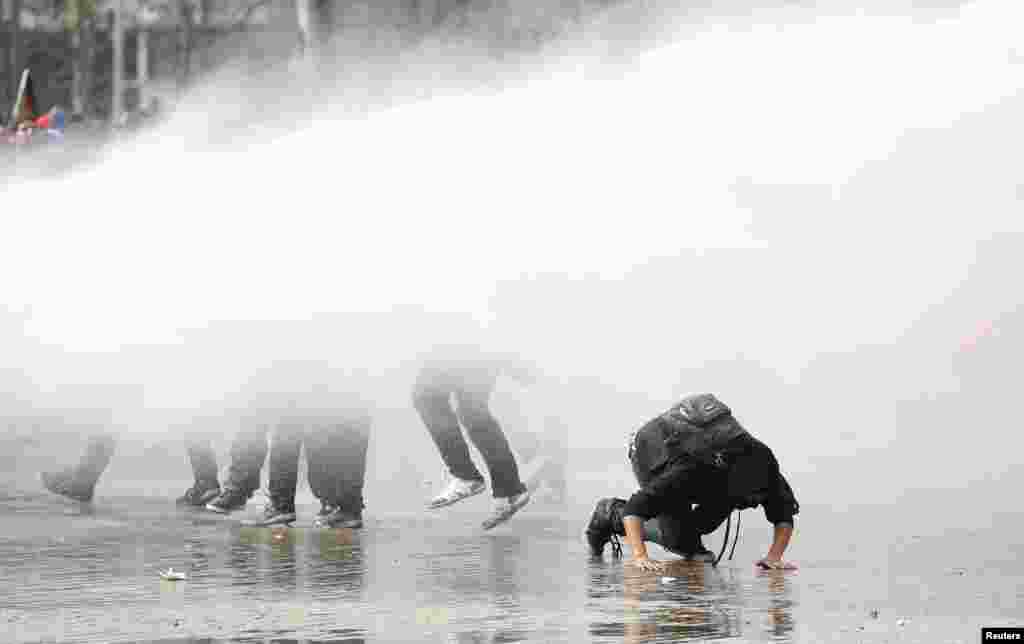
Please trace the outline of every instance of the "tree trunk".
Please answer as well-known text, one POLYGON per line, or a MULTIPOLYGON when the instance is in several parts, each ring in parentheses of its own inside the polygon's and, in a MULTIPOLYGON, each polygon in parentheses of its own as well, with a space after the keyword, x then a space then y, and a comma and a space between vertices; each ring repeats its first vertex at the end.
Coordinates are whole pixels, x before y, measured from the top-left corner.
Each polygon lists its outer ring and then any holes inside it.
POLYGON ((70 102, 70 113, 75 115, 80 114, 84 111, 84 103, 82 93, 82 63, 81 28, 79 27, 70 33, 70 47, 72 79, 71 83, 70 102))
POLYGON ((12 100, 16 100, 19 82, 21 75, 20 61, 21 55, 21 20, 22 0, 10 0, 8 5, 10 9, 9 36, 8 71, 7 76, 9 80, 9 94, 12 100))
POLYGON ((111 121, 116 124, 120 122, 124 109, 124 43, 123 18, 119 1, 116 1, 111 11, 111 23, 112 55, 113 59, 112 72, 111 121))
MULTIPOLYGON (((0 73, 4 74, 7 79, 10 67, 8 60, 8 50, 4 48, 0 48, 0 73)), ((0 0, 0 24, 6 25, 8 21, 9 0, 0 0)), ((7 83, 0 87, 0 109, 6 110, 8 106, 8 102, 7 98, 8 90, 7 83)), ((0 128, 6 124, 6 118, 4 114, 0 112, 0 128)))
POLYGON ((70 38, 70 56, 69 65, 72 75, 72 83, 70 95, 70 110, 72 115, 84 115, 88 109, 91 86, 87 81, 88 71, 91 67, 91 38, 88 33, 92 25, 91 21, 95 16, 95 4, 86 0, 64 0, 64 26, 70 38))
POLYGON ((80 114, 88 118, 92 113, 92 96, 94 85, 94 74, 96 31, 95 18, 90 16, 82 19, 80 29, 80 40, 81 54, 79 63, 81 70, 81 98, 82 102, 80 114))
POLYGON ((334 44, 336 18, 343 9, 336 6, 335 2, 331 0, 314 0, 315 18, 317 26, 317 36, 318 42, 317 47, 319 72, 322 78, 325 74, 333 75, 337 73, 336 60, 336 51, 334 44))
POLYGON ((185 93, 190 81, 193 43, 193 12, 189 0, 178 0, 177 6, 178 10, 179 29, 177 69, 177 87, 179 94, 185 93))
POLYGON ((137 30, 136 77, 136 85, 138 93, 138 106, 141 111, 149 108, 150 102, 148 91, 149 77, 149 50, 150 32, 144 26, 140 26, 137 30))
POLYGON ((299 35, 299 58, 303 67, 312 72, 320 70, 323 64, 324 48, 331 35, 333 22, 333 3, 329 0, 295 0, 296 15, 299 35))
POLYGON ((200 24, 203 28, 203 33, 206 34, 204 44, 199 50, 198 70, 200 74, 207 72, 212 67, 211 56, 211 51, 209 37, 209 31, 212 25, 213 0, 200 0, 200 15, 199 20, 200 24))
POLYGON ((299 47, 298 57, 304 70, 311 70, 315 63, 315 51, 316 45, 314 29, 312 0, 295 0, 299 47))

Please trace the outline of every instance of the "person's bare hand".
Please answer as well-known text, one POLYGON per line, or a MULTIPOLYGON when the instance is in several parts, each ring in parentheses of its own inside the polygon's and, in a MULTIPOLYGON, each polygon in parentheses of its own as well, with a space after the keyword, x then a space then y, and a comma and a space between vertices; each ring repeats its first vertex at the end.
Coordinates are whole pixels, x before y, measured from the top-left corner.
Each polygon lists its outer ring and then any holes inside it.
POLYGON ((632 564, 642 570, 648 572, 663 572, 665 569, 665 563, 661 561, 653 560, 646 557, 636 558, 630 560, 632 564))
POLYGON ((797 570, 798 568, 795 563, 787 562, 781 559, 777 559, 765 557, 757 562, 756 565, 760 570, 797 570))

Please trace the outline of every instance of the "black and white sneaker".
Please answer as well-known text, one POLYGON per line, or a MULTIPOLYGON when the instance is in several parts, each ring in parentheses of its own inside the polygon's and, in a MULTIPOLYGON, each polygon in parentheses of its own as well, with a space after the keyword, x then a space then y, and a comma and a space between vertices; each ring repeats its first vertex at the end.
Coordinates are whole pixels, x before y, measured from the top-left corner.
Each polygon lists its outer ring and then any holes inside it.
POLYGON ((482 523, 483 529, 489 530, 503 523, 509 519, 517 512, 530 502, 531 496, 530 491, 526 491, 510 497, 496 498, 494 502, 494 506, 490 517, 482 523))
POLYGON ((277 504, 270 500, 266 505, 261 518, 250 520, 243 520, 241 525, 252 527, 264 527, 276 525, 284 525, 292 523, 296 520, 296 513, 294 507, 286 507, 282 504, 277 504))
POLYGON ((220 485, 216 483, 196 482, 192 487, 185 491, 183 495, 176 500, 176 504, 180 506, 203 507, 218 497, 221 493, 220 485))
POLYGON ((206 509, 222 514, 228 514, 237 510, 244 508, 252 494, 237 488, 226 488, 214 499, 205 505, 206 509))
POLYGON ((361 512, 349 512, 339 508, 335 508, 331 513, 317 518, 314 523, 314 527, 323 528, 338 528, 359 529, 363 527, 363 522, 361 512))
POLYGON ((337 509, 336 506, 326 501, 321 500, 321 507, 316 516, 318 517, 324 517, 329 515, 337 509))
POLYGON ((428 502, 428 509, 437 509, 449 506, 467 498, 474 496, 483 492, 486 488, 485 482, 481 480, 465 480, 453 477, 442 491, 428 502))

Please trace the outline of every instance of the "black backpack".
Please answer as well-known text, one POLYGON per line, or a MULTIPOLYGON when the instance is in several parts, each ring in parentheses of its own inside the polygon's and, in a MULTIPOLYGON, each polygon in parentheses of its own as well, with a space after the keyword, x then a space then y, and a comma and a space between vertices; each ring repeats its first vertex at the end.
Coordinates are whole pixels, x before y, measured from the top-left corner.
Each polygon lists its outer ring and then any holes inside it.
POLYGON ((722 456, 722 449, 732 440, 747 433, 732 415, 731 409, 710 393, 689 395, 636 432, 630 442, 630 458, 639 482, 643 485, 669 462, 687 461, 722 468, 727 465, 722 456))

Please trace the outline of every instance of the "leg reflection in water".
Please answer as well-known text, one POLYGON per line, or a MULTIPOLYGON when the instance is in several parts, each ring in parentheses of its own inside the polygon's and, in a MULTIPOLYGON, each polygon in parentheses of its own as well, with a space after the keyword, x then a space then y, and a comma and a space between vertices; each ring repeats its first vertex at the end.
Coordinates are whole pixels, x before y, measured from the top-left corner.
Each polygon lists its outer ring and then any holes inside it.
POLYGON ((631 567, 601 567, 605 574, 593 575, 592 580, 590 611, 594 614, 588 629, 593 637, 621 637, 625 642, 680 641, 733 638, 741 634, 741 602, 739 584, 704 562, 671 561, 664 573, 654 574, 631 567))
POLYGON ((472 591, 469 585, 475 580, 479 592, 481 603, 490 605, 484 618, 475 618, 476 623, 452 625, 456 628, 448 633, 447 642, 462 644, 476 644, 523 641, 544 634, 535 632, 536 626, 524 622, 521 600, 521 581, 525 573, 521 567, 528 565, 524 555, 523 538, 503 535, 482 542, 480 575, 474 580, 468 577, 463 582, 469 593, 457 599, 472 605, 472 591))
POLYGON ((368 617, 365 584, 365 563, 358 529, 306 529, 281 526, 259 527, 243 527, 238 532, 239 542, 233 547, 226 563, 237 571, 233 578, 232 596, 221 602, 225 606, 250 606, 248 611, 236 611, 231 616, 242 632, 255 636, 306 634, 315 641, 364 641, 372 615, 368 617))
POLYGON ((765 633, 775 640, 791 640, 794 634, 795 624, 793 617, 793 608, 795 603, 792 598, 792 594, 789 581, 783 571, 777 570, 765 570, 758 573, 759 578, 767 581, 768 605, 765 617, 761 622, 765 633))

